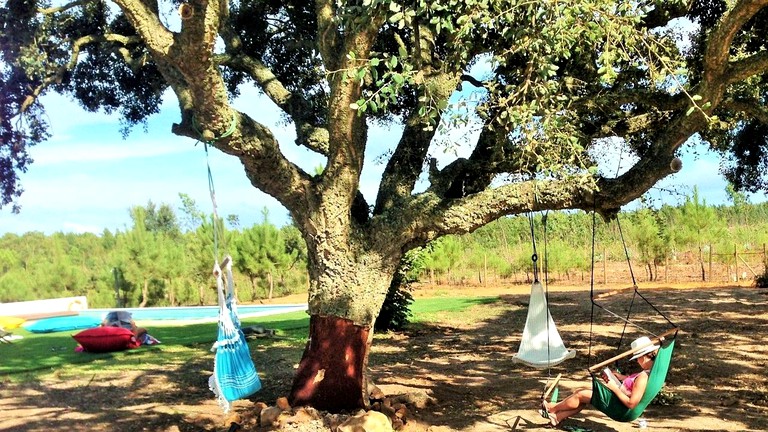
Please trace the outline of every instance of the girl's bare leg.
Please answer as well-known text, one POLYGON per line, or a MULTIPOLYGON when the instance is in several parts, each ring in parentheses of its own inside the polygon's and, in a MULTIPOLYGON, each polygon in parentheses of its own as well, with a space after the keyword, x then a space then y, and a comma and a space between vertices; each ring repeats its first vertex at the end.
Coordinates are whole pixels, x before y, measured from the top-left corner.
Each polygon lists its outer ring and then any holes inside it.
MULTIPOLYGON (((552 413, 559 413, 569 411, 574 411, 567 416, 563 416, 563 418, 568 417, 582 410, 586 405, 590 403, 592 395, 592 391, 591 388, 582 388, 577 390, 567 398, 558 403, 547 403, 548 411, 552 413)), ((561 418, 559 414, 557 418, 561 418)))

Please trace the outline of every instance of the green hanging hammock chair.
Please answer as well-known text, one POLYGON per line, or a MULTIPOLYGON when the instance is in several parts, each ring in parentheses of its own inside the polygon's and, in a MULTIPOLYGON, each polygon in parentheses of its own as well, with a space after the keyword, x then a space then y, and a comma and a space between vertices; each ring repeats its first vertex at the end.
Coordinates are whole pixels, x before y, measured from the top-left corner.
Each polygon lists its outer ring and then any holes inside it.
MULTIPOLYGON (((626 257, 632 282, 633 294, 626 317, 621 317, 596 301, 599 296, 595 295, 594 284, 595 240, 596 235, 595 222, 595 214, 593 211, 592 232, 592 274, 590 286, 590 297, 592 304, 592 311, 590 321, 590 332, 594 321, 594 314, 595 308, 599 308, 611 315, 624 321, 624 328, 621 335, 623 340, 627 325, 631 325, 648 333, 652 333, 629 320, 636 297, 643 300, 667 322, 674 327, 656 337, 654 343, 660 343, 661 347, 658 352, 648 378, 646 388, 640 401, 634 408, 627 407, 604 383, 599 373, 602 367, 632 354, 632 349, 604 362, 590 367, 589 371, 592 376, 592 397, 590 402, 592 406, 614 420, 621 422, 629 422, 638 418, 662 389, 669 371, 676 338, 679 328, 661 311, 639 292, 632 268, 629 253, 617 215, 616 222, 626 257), (671 335, 670 339, 664 338, 671 335)), ((592 338, 590 333, 590 353, 591 351, 592 338)), ((613 295, 616 291, 602 295, 613 295)))
POLYGON ((622 422, 629 422, 638 418, 661 390, 665 382, 670 366, 675 343, 674 339, 665 342, 659 350, 649 375, 648 382, 644 394, 637 406, 631 409, 625 406, 612 391, 605 386, 601 378, 593 373, 592 377, 592 388, 593 392, 591 401, 591 405, 614 420, 622 422))

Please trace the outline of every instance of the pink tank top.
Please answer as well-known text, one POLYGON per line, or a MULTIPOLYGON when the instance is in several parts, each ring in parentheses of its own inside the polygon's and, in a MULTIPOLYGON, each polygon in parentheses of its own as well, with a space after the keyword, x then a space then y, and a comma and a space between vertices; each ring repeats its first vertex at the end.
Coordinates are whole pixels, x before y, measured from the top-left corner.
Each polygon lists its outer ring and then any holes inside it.
POLYGON ((622 389, 625 394, 630 395, 631 395, 634 385, 634 383, 636 379, 640 374, 645 372, 640 372, 627 376, 622 382, 622 389))

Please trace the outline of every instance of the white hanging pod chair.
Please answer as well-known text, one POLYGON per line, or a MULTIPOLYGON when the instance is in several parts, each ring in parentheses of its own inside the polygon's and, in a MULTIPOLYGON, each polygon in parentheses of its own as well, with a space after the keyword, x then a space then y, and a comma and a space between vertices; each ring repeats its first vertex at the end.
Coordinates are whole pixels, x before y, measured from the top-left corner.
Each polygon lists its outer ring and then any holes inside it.
POLYGON ((519 351, 514 355, 513 360, 518 363, 522 363, 535 368, 549 368, 575 356, 576 351, 570 351, 566 348, 551 316, 542 284, 537 279, 532 285, 527 317, 520 345, 519 351))

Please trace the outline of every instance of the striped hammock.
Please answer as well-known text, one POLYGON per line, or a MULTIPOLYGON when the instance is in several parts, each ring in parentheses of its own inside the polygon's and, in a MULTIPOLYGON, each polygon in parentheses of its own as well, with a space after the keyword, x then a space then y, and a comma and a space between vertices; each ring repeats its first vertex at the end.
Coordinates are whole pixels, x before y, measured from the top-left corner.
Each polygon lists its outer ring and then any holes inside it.
POLYGON ((225 294, 222 272, 217 261, 213 270, 217 281, 219 307, 218 338, 212 349, 215 353, 214 362, 214 371, 209 380, 209 387, 214 393, 219 404, 226 414, 231 408, 231 402, 248 396, 261 389, 261 383, 256 369, 251 358, 250 351, 245 337, 240 327, 240 322, 237 314, 232 271, 232 260, 228 255, 223 262, 226 271, 227 289, 225 294))

